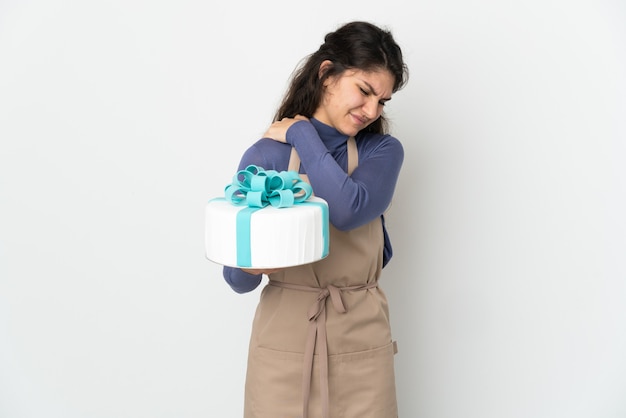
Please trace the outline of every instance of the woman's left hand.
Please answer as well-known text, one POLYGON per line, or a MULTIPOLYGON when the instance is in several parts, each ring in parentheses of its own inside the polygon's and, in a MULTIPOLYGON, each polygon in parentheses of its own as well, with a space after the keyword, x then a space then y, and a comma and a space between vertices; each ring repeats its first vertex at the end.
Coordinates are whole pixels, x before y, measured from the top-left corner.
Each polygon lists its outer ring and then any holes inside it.
POLYGON ((308 121, 308 118, 297 114, 294 118, 284 118, 279 121, 272 123, 264 135, 264 138, 269 138, 279 142, 286 143, 286 134, 288 129, 295 123, 303 120, 308 121))

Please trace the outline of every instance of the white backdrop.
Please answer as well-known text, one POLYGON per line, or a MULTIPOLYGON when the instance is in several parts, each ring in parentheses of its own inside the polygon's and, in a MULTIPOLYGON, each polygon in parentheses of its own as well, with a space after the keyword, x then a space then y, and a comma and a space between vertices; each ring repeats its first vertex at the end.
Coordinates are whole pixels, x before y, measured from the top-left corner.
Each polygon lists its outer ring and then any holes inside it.
POLYGON ((219 194, 235 170, 241 153, 265 131, 296 62, 319 46, 324 34, 347 20, 364 19, 390 27, 403 48, 412 73, 410 83, 387 107, 396 135, 404 142, 406 158, 388 223, 396 254, 380 282, 390 298, 392 325, 401 350, 396 357, 400 416, 432 418, 626 418, 626 37, 626 6, 621 0, 431 1, 320 1, 309 6, 285 1, 246 2, 160 1, 0 0, 0 418, 184 418, 241 416, 248 334, 259 291, 238 296, 223 282, 221 268, 203 258, 203 203, 219 194))

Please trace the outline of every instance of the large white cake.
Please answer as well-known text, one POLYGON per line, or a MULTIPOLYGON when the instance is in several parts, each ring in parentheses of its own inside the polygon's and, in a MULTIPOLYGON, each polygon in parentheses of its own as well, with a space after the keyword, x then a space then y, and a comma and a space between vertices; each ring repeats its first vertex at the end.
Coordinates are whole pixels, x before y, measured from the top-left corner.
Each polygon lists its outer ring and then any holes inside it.
POLYGON ((328 211, 326 202, 322 198, 310 197, 307 201, 285 208, 269 206, 262 208, 250 208, 246 206, 237 206, 223 198, 211 199, 206 206, 206 222, 205 239, 206 257, 213 262, 231 267, 267 268, 286 267, 310 263, 324 258, 328 253, 328 211))
MULTIPOLYGON (((301 198, 286 207, 268 204, 262 207, 245 204, 245 193, 241 194, 242 185, 229 186, 234 192, 227 187, 226 196, 209 200, 206 206, 205 227, 205 245, 206 257, 213 262, 227 266, 247 268, 276 268, 293 266, 315 262, 327 256, 329 248, 328 204, 323 199, 307 195, 305 199, 301 198)), ((290 183, 292 179, 270 180, 266 183, 290 183)), ((251 181, 249 177, 245 183, 255 183, 258 179, 251 181)), ((248 200, 255 201, 251 191, 248 200)), ((281 177, 287 172, 280 172, 281 177)), ((300 185, 298 179, 293 181, 300 185)), ((253 176, 245 171, 248 177, 253 176)))

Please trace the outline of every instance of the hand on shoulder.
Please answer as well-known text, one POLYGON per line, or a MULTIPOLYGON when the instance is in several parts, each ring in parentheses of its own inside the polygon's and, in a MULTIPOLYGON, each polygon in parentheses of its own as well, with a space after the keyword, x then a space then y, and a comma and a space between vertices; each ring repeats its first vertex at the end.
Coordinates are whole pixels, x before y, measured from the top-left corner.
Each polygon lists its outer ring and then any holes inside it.
POLYGON ((264 135, 264 138, 269 138, 279 142, 286 143, 286 134, 288 129, 295 123, 302 120, 307 121, 310 119, 300 115, 297 115, 293 118, 284 118, 279 121, 272 123, 264 135))

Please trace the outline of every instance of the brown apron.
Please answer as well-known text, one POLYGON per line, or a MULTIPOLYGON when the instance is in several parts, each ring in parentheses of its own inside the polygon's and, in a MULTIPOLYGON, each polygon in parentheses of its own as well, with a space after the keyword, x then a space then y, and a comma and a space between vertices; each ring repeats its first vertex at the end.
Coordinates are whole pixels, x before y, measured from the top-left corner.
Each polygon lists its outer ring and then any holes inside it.
MULTIPOLYGON (((395 418, 397 414, 393 357, 397 349, 391 337, 387 301, 383 292, 377 285, 381 270, 384 240, 381 219, 377 218, 367 224, 349 231, 340 231, 330 225, 330 254, 323 260, 310 264, 288 268, 270 275, 270 281, 262 291, 253 324, 249 350, 245 397, 244 418, 395 418)), ((348 174, 352 173, 358 162, 355 139, 351 137, 348 141, 348 174)), ((289 170, 299 170, 300 161, 293 148, 289 170)))

